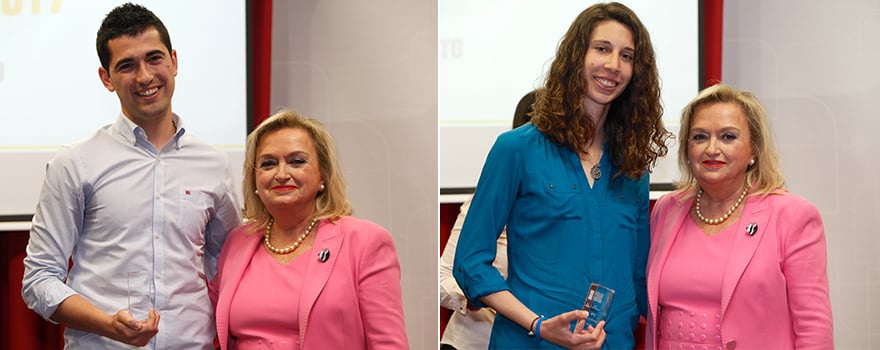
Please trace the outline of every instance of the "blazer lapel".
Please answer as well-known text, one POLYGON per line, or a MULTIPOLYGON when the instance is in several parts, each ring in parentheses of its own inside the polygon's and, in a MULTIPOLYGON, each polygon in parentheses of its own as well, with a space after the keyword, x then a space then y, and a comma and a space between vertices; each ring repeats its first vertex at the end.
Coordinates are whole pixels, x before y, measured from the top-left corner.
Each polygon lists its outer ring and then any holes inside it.
MULTIPOLYGON (((677 194, 669 200, 674 203, 659 214, 667 216, 659 221, 657 229, 661 231, 654 236, 655 240, 651 242, 652 248, 657 252, 648 263, 649 267, 655 267, 648 271, 647 281, 648 295, 651 299, 659 297, 659 272, 664 264, 669 254, 674 243, 681 231, 686 219, 688 218, 693 198, 681 202, 681 197, 685 194, 677 194)), ((658 300, 651 300, 648 305, 657 306, 658 300)), ((657 311, 656 307, 652 307, 651 311, 654 315, 656 321, 657 311)))
MULTIPOLYGON (((317 299, 326 285, 332 270, 341 253, 341 248, 344 236, 340 231, 341 219, 334 224, 325 219, 321 221, 318 227, 317 234, 310 257, 308 257, 308 265, 302 289, 299 312, 300 335, 308 334, 307 332, 308 320, 317 299), (329 251, 329 255, 325 261, 321 261, 318 255, 325 250, 329 251)), ((305 344, 304 340, 300 343, 305 344)))
POLYGON ((217 302, 217 309, 215 312, 217 325, 220 327, 218 335, 221 339, 221 343, 227 343, 228 329, 228 318, 231 305, 231 299, 240 283, 242 277, 249 264, 249 261, 260 246, 262 236, 259 234, 242 234, 240 239, 233 241, 229 240, 225 243, 240 246, 238 253, 228 254, 225 261, 223 279, 218 287, 219 292, 219 298, 217 302))
MULTIPOLYGON (((669 215, 665 220, 666 224, 660 229, 664 232, 657 237, 657 241, 652 243, 658 245, 658 254, 656 257, 657 261, 665 262, 674 242, 682 231, 682 227, 689 216, 689 209, 693 202, 693 198, 680 203, 678 198, 674 198, 675 203, 680 207, 669 215)), ((655 278, 660 277, 655 275, 655 278)))
POLYGON ((727 264, 724 270, 722 280, 722 295, 721 314, 723 318, 737 285, 746 268, 752 259, 760 243, 767 234, 768 220, 771 213, 766 196, 756 196, 747 198, 742 216, 737 225, 734 241, 730 253, 727 264), (747 234, 747 227, 753 223, 757 225, 753 235, 747 234))

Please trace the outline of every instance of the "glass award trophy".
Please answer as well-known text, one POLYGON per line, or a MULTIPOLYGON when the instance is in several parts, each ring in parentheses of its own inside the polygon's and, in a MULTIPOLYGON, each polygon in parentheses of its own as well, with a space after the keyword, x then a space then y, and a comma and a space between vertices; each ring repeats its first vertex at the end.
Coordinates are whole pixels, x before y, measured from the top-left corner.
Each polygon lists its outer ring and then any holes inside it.
POLYGON ((601 321, 605 319, 614 295, 614 290, 600 284, 594 282, 591 285, 582 309, 589 312, 584 329, 588 326, 592 326, 594 327, 601 321))

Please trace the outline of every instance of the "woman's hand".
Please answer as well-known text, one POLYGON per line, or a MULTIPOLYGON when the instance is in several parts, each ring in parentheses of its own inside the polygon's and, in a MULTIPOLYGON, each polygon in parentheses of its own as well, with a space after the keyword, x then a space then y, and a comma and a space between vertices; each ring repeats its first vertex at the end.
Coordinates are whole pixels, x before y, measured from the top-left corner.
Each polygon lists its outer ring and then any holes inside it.
POLYGON ((575 310, 552 317, 541 322, 539 331, 541 339, 563 347, 569 349, 585 350, 592 349, 601 349, 606 336, 604 329, 605 322, 601 321, 595 328, 591 326, 587 329, 583 329, 584 324, 588 313, 583 310, 575 310), (574 331, 571 330, 571 322, 578 321, 574 331))
POLYGON ((586 350, 601 349, 603 345, 606 338, 606 333, 604 330, 605 321, 600 321, 595 327, 589 326, 587 330, 583 330, 582 328, 584 321, 579 321, 576 329, 576 333, 583 334, 590 334, 594 337, 595 341, 585 343, 580 346, 572 348, 570 349, 586 350))

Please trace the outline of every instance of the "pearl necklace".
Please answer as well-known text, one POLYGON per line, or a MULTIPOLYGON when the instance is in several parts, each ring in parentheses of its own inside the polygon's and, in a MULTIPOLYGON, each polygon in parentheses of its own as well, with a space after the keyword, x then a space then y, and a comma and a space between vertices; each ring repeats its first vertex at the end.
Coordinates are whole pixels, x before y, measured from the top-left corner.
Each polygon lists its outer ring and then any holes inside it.
POLYGON ((710 225, 715 225, 720 224, 727 220, 733 213, 743 201, 748 192, 748 187, 746 186, 741 194, 735 203, 722 217, 713 219, 709 219, 703 216, 701 212, 701 197, 704 190, 700 189, 696 197, 696 203, 695 208, 697 217, 703 222, 710 225))
POLYGON ((313 219, 305 231, 291 246, 284 248, 278 248, 274 246, 270 243, 270 236, 271 228, 274 222, 274 218, 272 218, 267 225, 265 230, 264 237, 264 244, 268 250, 273 253, 282 255, 292 253, 305 239, 310 233, 313 228, 318 221, 317 217, 313 219))

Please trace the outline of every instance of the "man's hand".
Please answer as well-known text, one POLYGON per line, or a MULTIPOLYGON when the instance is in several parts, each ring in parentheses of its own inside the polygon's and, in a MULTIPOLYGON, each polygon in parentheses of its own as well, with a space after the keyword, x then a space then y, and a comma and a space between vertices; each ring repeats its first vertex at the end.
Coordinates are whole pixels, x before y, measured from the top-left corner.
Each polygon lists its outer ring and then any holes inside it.
POLYGON ((154 308, 150 308, 148 319, 142 320, 136 320, 128 310, 120 310, 113 316, 112 323, 114 333, 106 336, 113 339, 127 344, 141 347, 147 344, 158 332, 158 327, 160 316, 154 308))

